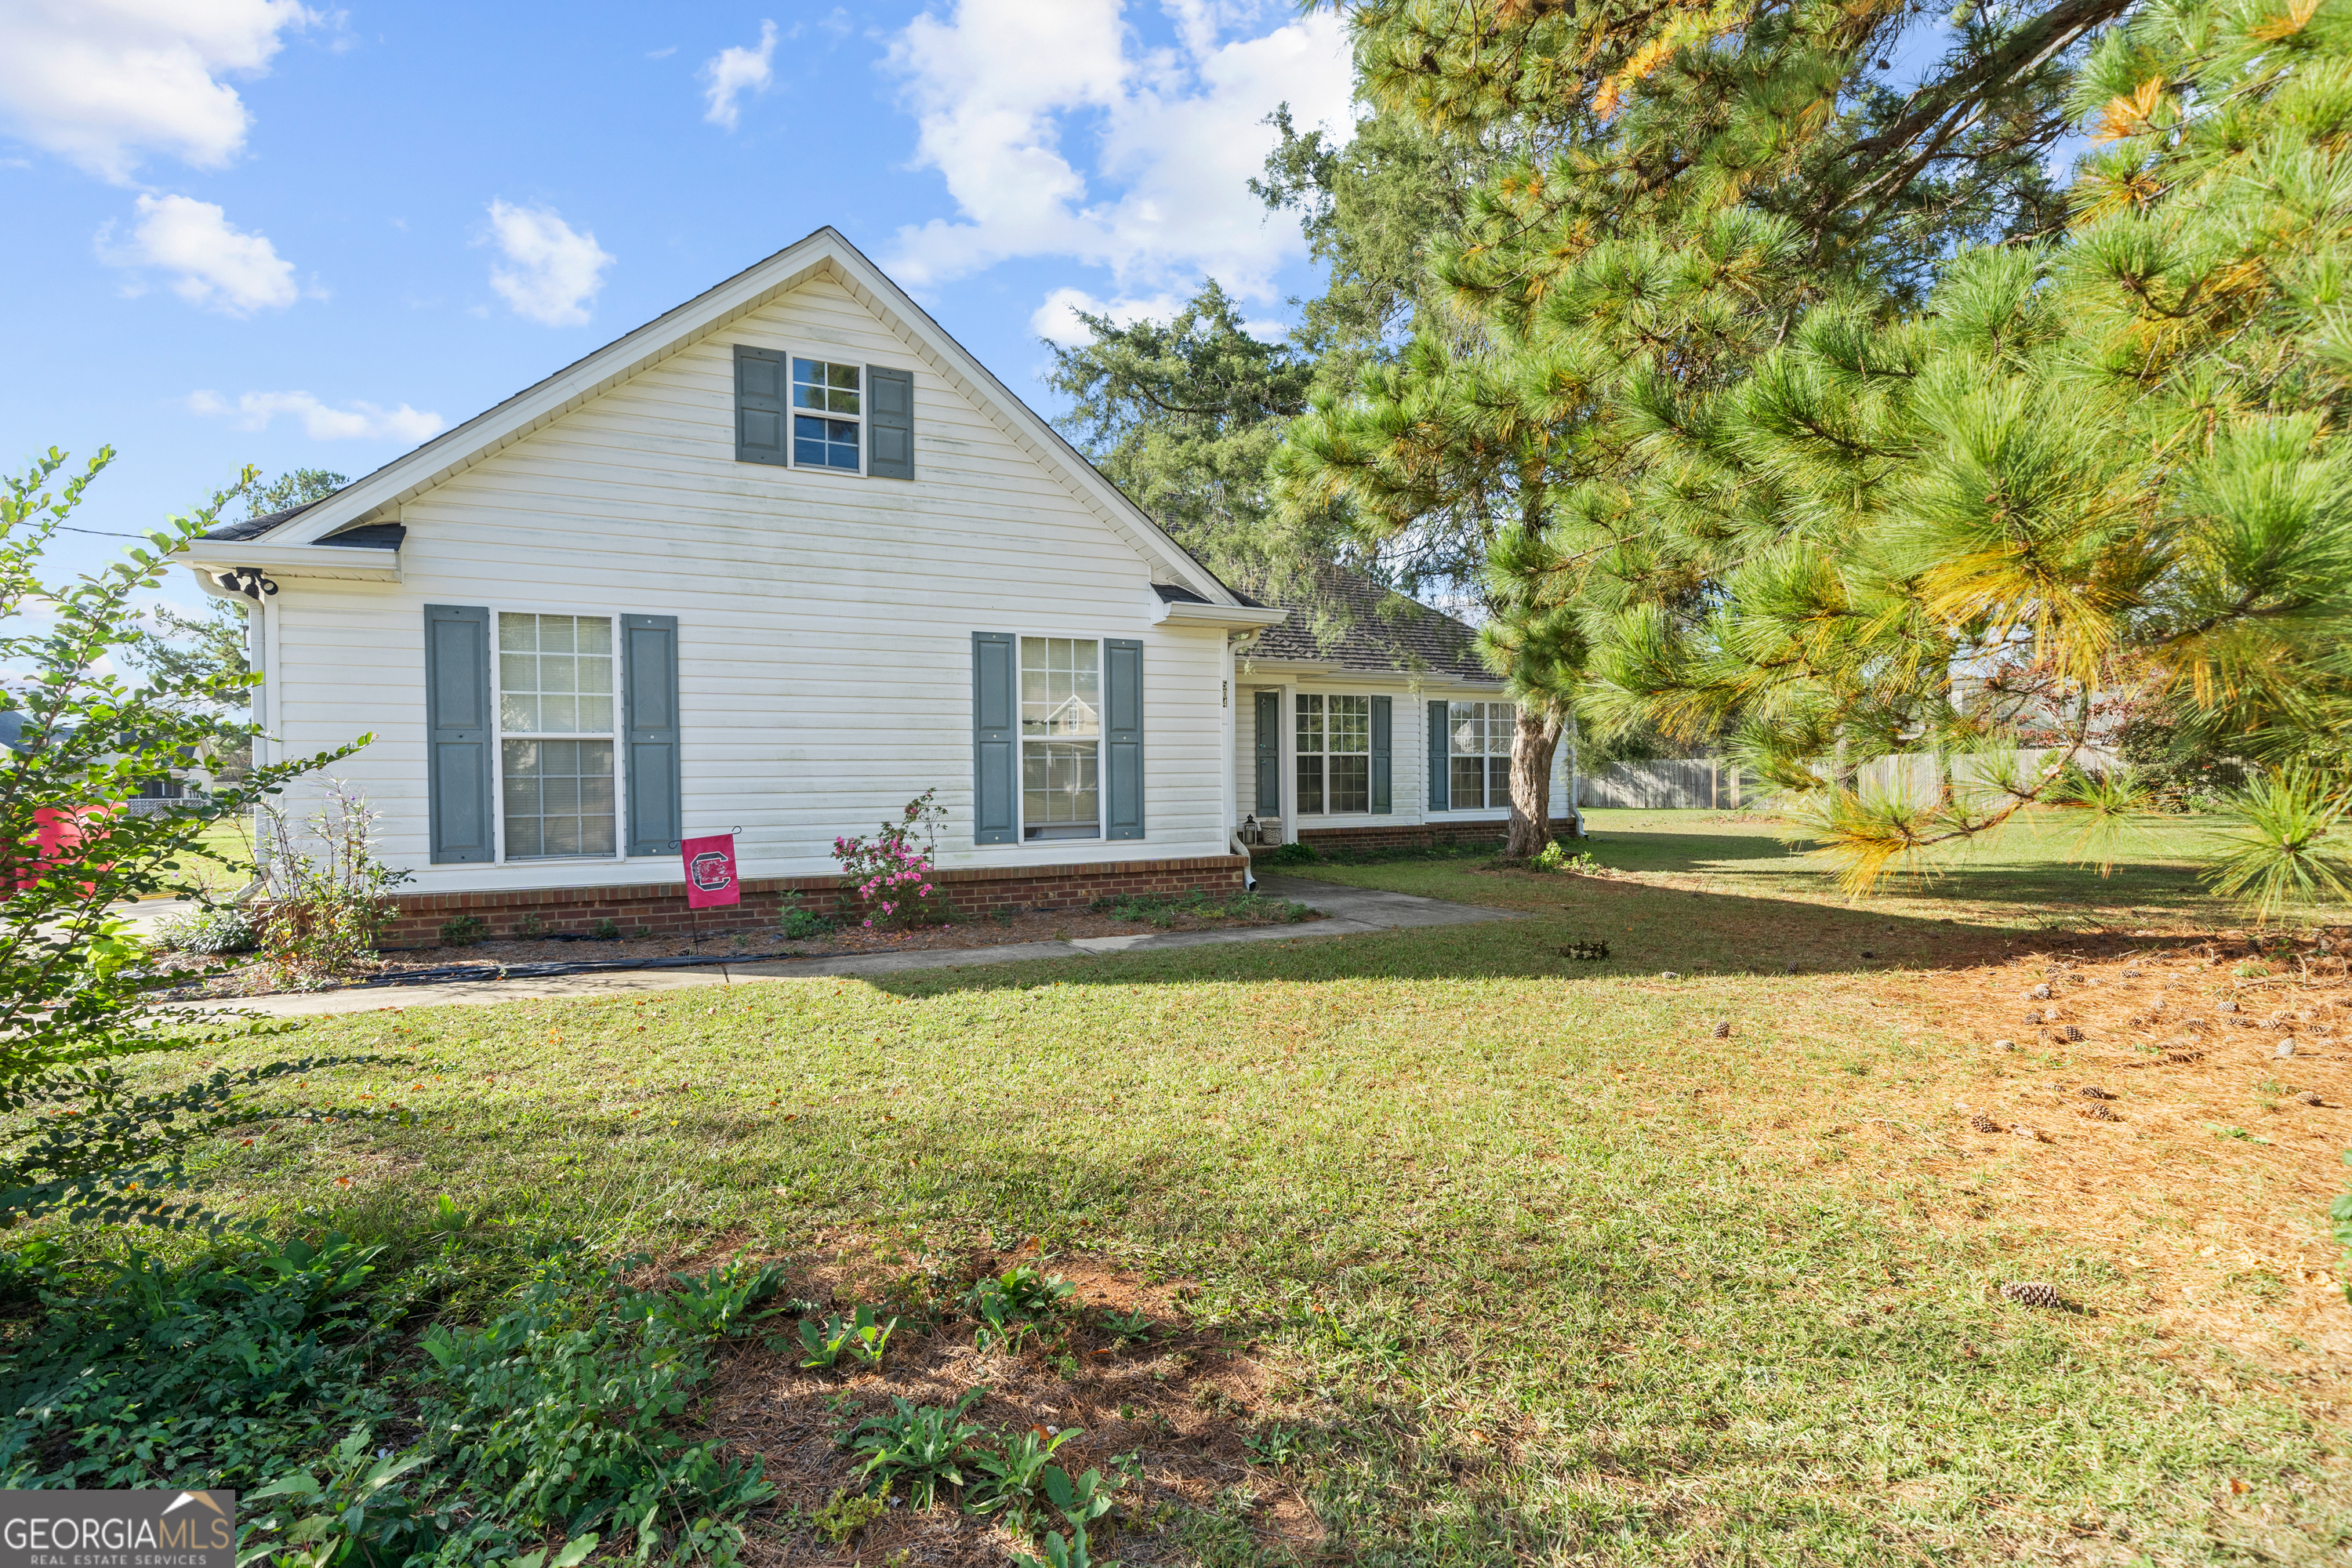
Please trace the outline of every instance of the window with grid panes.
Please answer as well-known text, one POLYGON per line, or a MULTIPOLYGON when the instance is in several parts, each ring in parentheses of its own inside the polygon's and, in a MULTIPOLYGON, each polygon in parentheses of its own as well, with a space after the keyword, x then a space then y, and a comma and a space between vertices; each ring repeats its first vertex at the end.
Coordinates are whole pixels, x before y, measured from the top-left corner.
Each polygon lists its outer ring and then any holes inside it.
POLYGON ((1517 710, 1510 703, 1457 702, 1448 704, 1449 803, 1451 809, 1500 809, 1509 807, 1509 767, 1517 710))
POLYGON ((1367 696, 1331 696, 1303 694, 1296 701, 1297 809, 1301 816, 1369 812, 1370 807, 1370 698, 1367 696))
POLYGON ((862 418, 861 371, 858 366, 795 358, 793 362, 793 464, 799 467, 816 467, 856 472, 860 468, 862 418))
POLYGON ((610 617, 504 613, 497 616, 500 785, 506 859, 614 855, 616 847, 614 627, 610 617))
POLYGON ((1023 834, 1027 840, 1100 837, 1099 741, 1101 731, 1101 647, 1097 640, 1024 637, 1020 644, 1020 708, 1023 834))

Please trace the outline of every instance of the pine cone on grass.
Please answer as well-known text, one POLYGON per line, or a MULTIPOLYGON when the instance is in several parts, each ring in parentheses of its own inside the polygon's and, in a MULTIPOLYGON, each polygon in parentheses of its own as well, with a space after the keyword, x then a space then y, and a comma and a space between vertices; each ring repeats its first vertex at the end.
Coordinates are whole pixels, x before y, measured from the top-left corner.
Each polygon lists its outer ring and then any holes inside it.
POLYGON ((2040 1281, 2013 1281, 2001 1284, 1998 1292, 2003 1299, 2023 1306, 2050 1310, 2069 1310, 2073 1304, 2053 1285, 2040 1281))
POLYGON ((2082 1117, 2097 1121, 2114 1123, 2122 1120, 2104 1103, 2095 1102, 2077 1109, 2077 1113, 2082 1117))
POLYGON ((1998 1134, 2006 1130, 2000 1123, 1979 1111, 1969 1118, 1969 1126, 1978 1132, 1988 1134, 1998 1134))
POLYGON ((1712 1027, 1712 1037, 1718 1039, 1729 1038, 1732 1031, 1730 1024, 1727 1021, 1718 1021, 1712 1027))

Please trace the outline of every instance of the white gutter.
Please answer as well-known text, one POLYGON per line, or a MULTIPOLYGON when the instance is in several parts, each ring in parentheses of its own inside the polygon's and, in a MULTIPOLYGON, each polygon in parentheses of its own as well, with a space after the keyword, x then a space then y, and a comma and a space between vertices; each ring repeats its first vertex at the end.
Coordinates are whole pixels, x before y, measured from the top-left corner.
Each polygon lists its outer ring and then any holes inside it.
POLYGON ((360 546, 313 545, 198 539, 168 558, 216 579, 231 572, 254 572, 291 578, 320 578, 397 583, 402 578, 399 550, 360 546))

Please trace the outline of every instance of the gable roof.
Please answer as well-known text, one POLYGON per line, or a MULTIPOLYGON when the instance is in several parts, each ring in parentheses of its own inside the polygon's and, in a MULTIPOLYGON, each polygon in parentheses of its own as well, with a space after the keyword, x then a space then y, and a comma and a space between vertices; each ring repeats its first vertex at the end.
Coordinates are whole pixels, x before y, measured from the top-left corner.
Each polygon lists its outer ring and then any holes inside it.
POLYGON ((1090 464, 1048 421, 1030 408, 844 237, 827 226, 331 495, 301 508, 215 529, 203 537, 217 542, 311 545, 358 522, 392 521, 374 514, 421 493, 820 275, 829 275, 908 342, 918 357, 965 395, 1144 557, 1213 605, 1237 605, 1242 602, 1090 464))
POLYGON ((1353 670, 1429 675, 1501 685, 1477 651, 1475 630, 1462 621, 1343 568, 1329 566, 1318 571, 1308 590, 1281 595, 1287 618, 1260 634, 1249 657, 1253 661, 1319 663, 1353 670), (1323 622, 1331 634, 1327 643, 1317 623, 1323 622))

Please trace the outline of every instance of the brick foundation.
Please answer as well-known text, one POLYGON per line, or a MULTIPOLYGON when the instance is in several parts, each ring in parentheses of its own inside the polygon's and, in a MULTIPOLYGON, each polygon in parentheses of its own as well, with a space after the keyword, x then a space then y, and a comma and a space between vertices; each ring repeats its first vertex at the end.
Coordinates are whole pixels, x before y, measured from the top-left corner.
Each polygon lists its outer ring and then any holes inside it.
MULTIPOLYGON (((641 885, 394 895, 397 913, 379 936, 379 946, 385 949, 438 946, 444 923, 467 915, 485 923, 482 939, 589 933, 608 920, 625 935, 749 931, 774 925, 784 899, 797 892, 803 906, 822 914, 835 914, 843 883, 836 876, 747 879, 738 905, 694 911, 687 907, 683 881, 641 885)), ((1080 909, 1107 895, 1180 895, 1199 888, 1214 896, 1241 892, 1245 862, 1237 855, 1044 867, 983 867, 942 870, 931 879, 956 914, 975 916, 998 910, 1080 909)))
MULTIPOLYGON (((1318 851, 1410 850, 1468 845, 1502 847, 1507 839, 1507 823, 1496 822, 1449 824, 1441 822, 1417 825, 1388 825, 1356 827, 1300 829, 1297 839, 1318 851)), ((1572 818, 1556 816, 1551 824, 1554 836, 1566 837, 1575 826, 1572 818)), ((1253 858, 1270 856, 1279 846, 1254 846, 1253 858)))

